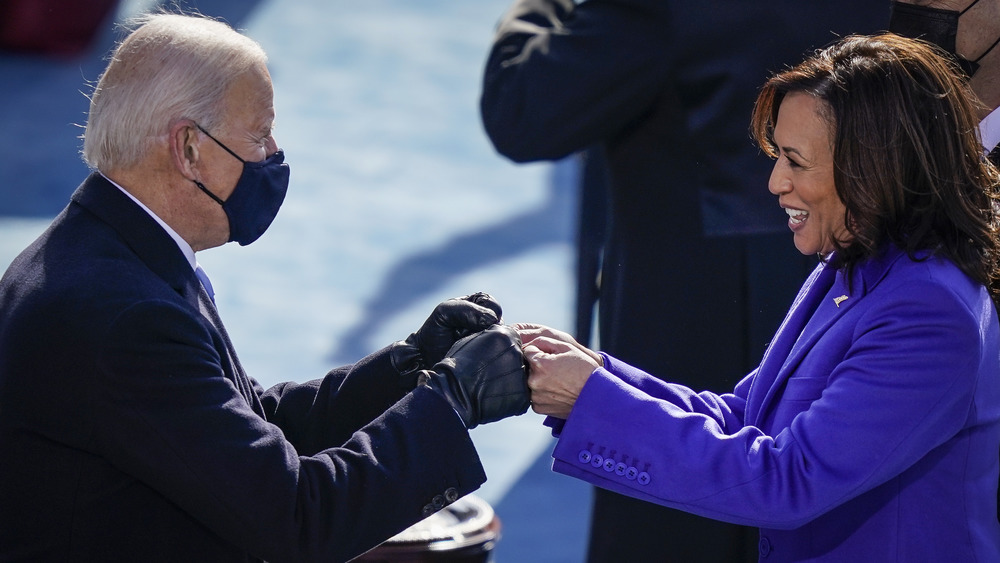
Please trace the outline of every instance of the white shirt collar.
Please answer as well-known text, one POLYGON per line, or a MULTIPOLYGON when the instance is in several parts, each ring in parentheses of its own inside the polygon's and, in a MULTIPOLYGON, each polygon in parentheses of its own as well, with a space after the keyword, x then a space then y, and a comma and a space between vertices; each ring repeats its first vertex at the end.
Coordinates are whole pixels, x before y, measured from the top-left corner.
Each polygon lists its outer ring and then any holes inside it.
POLYGON ((169 226, 145 205, 126 190, 102 173, 101 175, 126 195, 155 220, 176 243, 193 269, 197 267, 197 261, 192 247, 169 226))
POLYGON ((988 116, 981 121, 979 126, 980 136, 986 153, 991 152, 1000 142, 1000 106, 991 112, 988 116))

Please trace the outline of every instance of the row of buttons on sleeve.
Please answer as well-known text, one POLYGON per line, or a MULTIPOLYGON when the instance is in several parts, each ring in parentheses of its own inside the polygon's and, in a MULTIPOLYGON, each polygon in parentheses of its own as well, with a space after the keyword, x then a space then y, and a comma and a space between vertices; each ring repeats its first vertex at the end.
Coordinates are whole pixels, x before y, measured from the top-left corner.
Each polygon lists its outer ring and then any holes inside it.
POLYGON ((582 464, 588 464, 596 468, 602 468, 607 472, 612 472, 629 480, 634 480, 639 484, 644 486, 650 484, 651 478, 647 471, 641 471, 634 466, 630 466, 623 462, 619 462, 610 457, 606 458, 599 454, 595 454, 589 450, 585 449, 579 452, 578 457, 578 461, 582 464))
POLYGON ((455 502, 459 497, 457 490, 454 488, 447 488, 443 494, 439 494, 434 496, 430 503, 429 503, 423 507, 422 512, 424 517, 428 516, 455 502))

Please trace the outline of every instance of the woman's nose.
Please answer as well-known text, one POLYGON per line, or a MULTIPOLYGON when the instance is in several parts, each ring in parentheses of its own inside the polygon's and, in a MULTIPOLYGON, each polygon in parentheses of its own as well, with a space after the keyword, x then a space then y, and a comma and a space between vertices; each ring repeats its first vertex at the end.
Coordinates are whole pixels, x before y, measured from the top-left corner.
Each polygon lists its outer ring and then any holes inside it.
POLYGON ((780 195, 788 192, 791 188, 791 181, 779 170, 780 160, 776 161, 769 178, 768 185, 769 192, 775 195, 780 195))

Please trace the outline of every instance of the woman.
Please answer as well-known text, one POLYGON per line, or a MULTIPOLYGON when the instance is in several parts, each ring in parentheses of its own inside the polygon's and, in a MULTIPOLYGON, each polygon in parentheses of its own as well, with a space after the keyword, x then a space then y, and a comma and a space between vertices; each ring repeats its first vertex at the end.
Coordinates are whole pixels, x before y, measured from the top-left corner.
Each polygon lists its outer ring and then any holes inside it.
POLYGON ((847 38, 767 81, 756 103, 751 130, 764 151, 776 159, 768 187, 787 214, 797 250, 820 256, 821 263, 804 285, 760 363, 730 394, 716 395, 666 383, 605 354, 593 353, 562 332, 536 325, 519 325, 529 363, 533 410, 546 415, 558 438, 553 469, 624 494, 721 520, 761 527, 760 556, 767 561, 1000 561, 1000 525, 996 516, 1000 442, 1000 329, 993 300, 999 293, 997 220, 998 174, 984 159, 976 131, 975 99, 951 67, 929 45, 893 35, 847 38))

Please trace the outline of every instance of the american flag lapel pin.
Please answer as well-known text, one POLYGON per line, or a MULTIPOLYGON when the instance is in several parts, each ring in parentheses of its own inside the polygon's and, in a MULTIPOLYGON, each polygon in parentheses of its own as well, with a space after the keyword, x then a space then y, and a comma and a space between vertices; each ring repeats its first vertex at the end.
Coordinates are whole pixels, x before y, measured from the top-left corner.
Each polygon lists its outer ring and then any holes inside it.
POLYGON ((848 295, 843 295, 838 297, 834 298, 834 302, 839 309, 840 304, 844 301, 848 299, 848 295))

